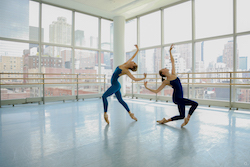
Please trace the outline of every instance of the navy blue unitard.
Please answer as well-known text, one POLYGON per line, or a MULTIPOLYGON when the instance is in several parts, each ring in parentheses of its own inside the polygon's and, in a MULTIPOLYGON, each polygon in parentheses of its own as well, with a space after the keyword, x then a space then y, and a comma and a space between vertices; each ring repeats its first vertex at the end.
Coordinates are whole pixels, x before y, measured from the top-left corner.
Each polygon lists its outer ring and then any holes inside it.
POLYGON ((116 96, 119 102, 123 105, 125 109, 129 112, 130 110, 127 104, 123 101, 120 90, 121 86, 119 82, 118 83, 119 73, 120 75, 122 71, 118 66, 115 70, 112 76, 111 81, 111 87, 103 94, 102 98, 103 100, 104 112, 107 112, 108 104, 107 97, 108 97, 115 93, 116 96))
POLYGON ((174 89, 172 97, 174 103, 178 105, 178 107, 180 115, 172 117, 171 120, 175 120, 184 119, 185 117, 185 105, 191 105, 191 107, 189 111, 189 115, 193 115, 192 114, 197 107, 198 105, 198 103, 189 99, 187 99, 183 98, 183 92, 182 85, 179 78, 178 77, 174 80, 170 81, 170 85, 171 84, 173 89, 174 89))

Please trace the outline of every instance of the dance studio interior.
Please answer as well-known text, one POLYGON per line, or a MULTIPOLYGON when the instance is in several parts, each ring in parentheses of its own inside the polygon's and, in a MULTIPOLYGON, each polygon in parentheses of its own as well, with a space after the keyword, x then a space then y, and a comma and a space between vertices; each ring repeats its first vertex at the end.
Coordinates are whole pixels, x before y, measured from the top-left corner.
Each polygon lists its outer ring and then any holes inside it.
POLYGON ((250 167, 250 18, 250 0, 244 0, 0 0, 0 167, 174 167, 250 167), (180 103, 176 97, 193 103, 180 103))

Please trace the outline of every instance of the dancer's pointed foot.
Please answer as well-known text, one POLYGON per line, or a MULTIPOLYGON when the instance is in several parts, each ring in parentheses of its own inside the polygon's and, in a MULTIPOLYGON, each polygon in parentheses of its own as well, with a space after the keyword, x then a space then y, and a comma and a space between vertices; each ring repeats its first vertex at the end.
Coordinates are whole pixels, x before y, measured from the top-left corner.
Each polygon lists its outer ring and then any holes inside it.
POLYGON ((169 121, 164 118, 161 120, 156 121, 161 124, 163 124, 169 122, 169 121))
POLYGON ((108 125, 109 123, 108 115, 105 111, 104 116, 104 118, 108 125))
POLYGON ((184 121, 182 125, 180 126, 182 127, 188 124, 189 120, 189 118, 184 118, 184 121))
POLYGON ((137 121, 137 119, 134 115, 134 113, 129 113, 130 117, 136 121, 137 121))

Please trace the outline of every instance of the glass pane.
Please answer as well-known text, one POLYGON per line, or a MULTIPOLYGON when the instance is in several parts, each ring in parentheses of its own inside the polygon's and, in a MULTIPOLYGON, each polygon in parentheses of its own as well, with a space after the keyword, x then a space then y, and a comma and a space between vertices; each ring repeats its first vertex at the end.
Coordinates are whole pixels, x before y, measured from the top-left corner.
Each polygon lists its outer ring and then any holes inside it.
POLYGON ((106 89, 107 91, 107 89, 110 85, 111 81, 111 77, 113 73, 113 53, 107 52, 101 52, 101 74, 105 74, 106 76, 106 83, 109 83, 105 86, 107 86, 106 89))
POLYGON ((101 49, 109 50, 113 50, 113 29, 114 25, 113 27, 113 22, 108 20, 102 19, 101 22, 101 49))
POLYGON ((71 45, 72 31, 72 11, 56 7, 44 4, 42 4, 42 27, 44 30, 44 42, 54 43, 58 44, 62 44, 71 45))
MULTIPOLYGON (((126 52, 126 61, 127 61, 135 54, 135 50, 134 52, 126 52)), ((132 60, 136 63, 138 63, 138 53, 135 58, 132 60)), ((132 70, 131 72, 133 72, 132 70)))
MULTIPOLYGON (((240 78, 236 80, 236 83, 241 84, 250 84, 250 52, 249 48, 250 42, 250 35, 245 35, 247 36, 241 36, 237 37, 237 52, 238 54, 237 59, 238 57, 237 64, 237 71, 242 71, 242 73, 236 73, 236 78, 240 78), (246 72, 247 71, 249 72, 246 72)), ((243 87, 241 88, 236 89, 236 101, 243 102, 250 102, 250 90, 249 85, 237 85, 237 87, 241 87, 239 86, 243 87)))
POLYGON ((196 34, 196 38, 202 38, 221 35, 229 34, 233 33, 233 0, 195 0, 195 20, 196 28, 195 26, 196 34))
POLYGON ((88 74, 98 74, 98 53, 97 51, 93 51, 83 50, 76 49, 75 52, 75 73, 88 74))
POLYGON ((160 45, 161 43, 161 12, 159 11, 152 13, 141 17, 140 20, 140 47, 147 47, 151 46, 160 45))
MULTIPOLYGON (((132 82, 131 78, 129 78, 126 74, 125 81, 126 89, 126 93, 132 93, 132 82)), ((126 52, 126 61, 128 60, 134 55, 135 51, 133 52, 126 52)), ((138 58, 138 54, 133 60, 136 64, 138 64, 138 60, 137 62, 138 58)), ((132 75, 135 75, 135 77, 139 76, 134 74, 137 74, 137 71, 134 72, 130 70, 130 71, 132 75)))
POLYGON ((138 73, 142 74, 145 73, 158 73, 161 67, 161 48, 155 48, 153 49, 143 50, 139 51, 139 60, 138 69, 138 73))
POLYGON ((55 73, 68 74, 72 74, 72 52, 71 48, 67 48, 61 47, 52 46, 44 45, 46 46, 42 46, 43 50, 41 58, 41 69, 42 73, 55 73))
POLYGON ((237 16, 236 14, 237 18, 237 32, 250 31, 250 18, 249 20, 250 13, 250 9, 249 11, 250 5, 250 1, 248 0, 237 0, 237 16))
POLYGON ((37 84, 43 82, 40 79, 41 76, 36 74, 33 75, 32 73, 37 73, 39 68, 38 45, 34 44, 14 42, 2 41, 0 39, 0 73, 6 73, 1 75, 1 84, 3 84, 1 87, 1 100, 12 99, 20 99, 32 97, 41 97, 40 87, 41 85, 37 84), (27 85, 29 84, 33 84, 33 86, 27 85), (19 85, 21 84, 28 84, 26 85, 19 85), (15 84, 14 89, 12 86, 15 84))
POLYGON ((198 42, 195 45, 196 68, 195 71, 198 72, 225 72, 232 71, 233 69, 233 38, 223 38, 225 39, 212 40, 208 41, 198 42))
POLYGON ((0 37, 12 38, 19 39, 27 40, 38 41, 38 37, 39 27, 38 29, 39 21, 39 3, 27 0, 1 0, 0 11, 0 37))
POLYGON ((193 94, 192 98, 199 99, 205 99, 216 100, 229 101, 230 94, 230 90, 229 86, 224 88, 222 87, 216 87, 200 86, 195 86, 197 87, 193 87, 192 94, 193 94))
MULTIPOLYGON (((103 92, 104 80, 105 79, 97 79, 99 78, 98 71, 98 63, 99 61, 98 56, 98 52, 96 51, 92 51, 76 49, 75 52, 75 73, 76 73, 80 74, 78 79, 79 85, 79 89, 78 93, 79 95, 86 94, 91 94, 100 93, 102 89, 103 92)), ((100 78, 103 78, 103 76, 100 76, 100 78)))
MULTIPOLYGON (((144 78, 143 73, 147 73, 147 76, 148 86, 153 89, 156 89, 156 79, 158 75, 158 73, 161 67, 161 48, 156 48, 152 49, 144 50, 139 51, 139 55, 138 60, 139 60, 138 69, 138 73, 141 74, 136 76, 136 77, 140 78, 144 78)), ((152 92, 151 92, 146 89, 145 88, 143 84, 145 82, 141 81, 135 83, 137 88, 136 87, 136 91, 134 88, 134 93, 151 94, 156 94, 152 92)), ((159 81, 157 81, 158 83, 159 86, 159 81)))
POLYGON ((164 11, 164 43, 171 43, 190 40, 192 39, 192 19, 191 4, 191 0, 190 2, 182 3, 182 4, 167 8, 164 11))
POLYGON ((137 19, 132 19, 134 20, 130 20, 126 22, 125 29, 125 51, 130 51, 134 49, 135 49, 134 45, 137 44, 137 19))
POLYGON ((99 26, 98 22, 98 18, 96 17, 91 16, 79 13, 76 13, 75 16, 75 45, 78 46, 85 47, 98 48, 98 30, 99 26))
POLYGON ((250 71, 250 48, 249 50, 250 42, 250 35, 245 35, 247 36, 241 36, 237 37, 237 54, 238 52, 237 59, 238 57, 237 62, 237 71, 250 71))
MULTIPOLYGON (((248 88, 239 88, 235 90, 237 91, 236 100, 238 102, 250 102, 250 89, 248 88)), ((250 77, 250 73, 248 73, 248 77, 250 77)))
MULTIPOLYGON (((175 60, 175 69, 176 73, 183 73, 192 72, 192 44, 188 43, 190 44, 175 45, 173 51, 172 49, 172 54, 175 60)), ((166 68, 170 70, 171 72, 172 68, 172 64, 170 59, 169 48, 170 47, 165 47, 164 50, 164 64, 163 68, 166 68)))
POLYGON ((39 48, 37 44, 23 43, 16 42, 0 41, 0 71, 3 73, 34 73, 38 72, 39 66, 39 56, 38 51, 39 48))

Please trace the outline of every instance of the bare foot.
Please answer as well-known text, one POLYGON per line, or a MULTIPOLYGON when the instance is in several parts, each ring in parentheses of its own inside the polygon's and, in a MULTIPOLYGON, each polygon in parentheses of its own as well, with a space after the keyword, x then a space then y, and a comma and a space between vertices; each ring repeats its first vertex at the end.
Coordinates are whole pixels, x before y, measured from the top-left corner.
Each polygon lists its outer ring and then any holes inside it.
POLYGON ((184 118, 184 121, 182 125, 180 126, 182 127, 188 124, 189 120, 189 118, 184 118))
POLYGON ((130 113, 130 115, 129 113, 130 117, 136 121, 137 121, 137 119, 134 115, 134 113, 130 113))
POLYGON ((163 124, 169 122, 169 121, 164 118, 161 120, 156 121, 161 124, 163 124))
POLYGON ((104 116, 104 118, 108 125, 109 123, 108 115, 105 111, 104 116))

